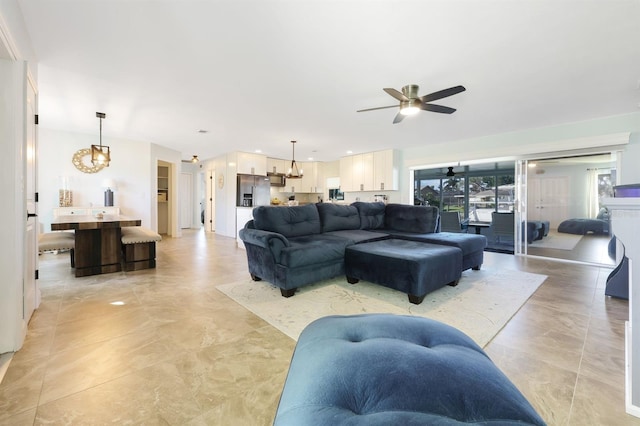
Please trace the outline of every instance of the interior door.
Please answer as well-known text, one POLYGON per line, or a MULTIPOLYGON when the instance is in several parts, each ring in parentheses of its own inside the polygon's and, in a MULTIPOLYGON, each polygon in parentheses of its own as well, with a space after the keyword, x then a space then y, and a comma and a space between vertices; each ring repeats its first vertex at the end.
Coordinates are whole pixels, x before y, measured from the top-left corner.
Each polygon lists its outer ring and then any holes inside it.
POLYGON ((36 114, 37 114, 36 93, 34 87, 30 81, 27 85, 26 122, 27 120, 26 133, 25 153, 26 159, 25 188, 26 213, 25 230, 23 290, 23 320, 28 323, 31 316, 40 303, 40 292, 35 276, 37 268, 37 238, 39 231, 38 226, 36 193, 37 181, 37 169, 36 165, 37 143, 36 114))
POLYGON ((220 175, 219 177, 216 177, 216 170, 208 170, 207 188, 206 192, 208 195, 207 199, 208 201, 208 208, 205 215, 205 228, 211 232, 215 232, 216 205, 215 202, 216 187, 219 187, 221 190, 224 186, 224 175, 220 175))
POLYGON ((193 195, 192 174, 188 173, 181 173, 180 180, 180 223, 182 229, 189 228, 191 227, 193 218, 193 195))

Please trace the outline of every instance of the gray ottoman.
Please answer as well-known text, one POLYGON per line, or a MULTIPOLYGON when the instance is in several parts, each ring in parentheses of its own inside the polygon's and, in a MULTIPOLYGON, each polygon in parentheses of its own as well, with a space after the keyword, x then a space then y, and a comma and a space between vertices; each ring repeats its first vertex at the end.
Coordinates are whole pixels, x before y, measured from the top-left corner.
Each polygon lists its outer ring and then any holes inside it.
POLYGON ((358 426, 417 425, 512 425, 517 426, 546 424, 527 400, 472 339, 453 327, 427 318, 378 314, 324 317, 308 325, 298 339, 275 418, 274 426, 323 426, 346 425, 358 426))
POLYGON ((456 285, 461 276, 462 268, 462 250, 456 247, 396 239, 378 241, 353 245, 346 248, 345 253, 345 274, 349 283, 357 283, 360 279, 378 284, 407 293, 410 303, 421 304, 426 294, 446 285, 456 285))

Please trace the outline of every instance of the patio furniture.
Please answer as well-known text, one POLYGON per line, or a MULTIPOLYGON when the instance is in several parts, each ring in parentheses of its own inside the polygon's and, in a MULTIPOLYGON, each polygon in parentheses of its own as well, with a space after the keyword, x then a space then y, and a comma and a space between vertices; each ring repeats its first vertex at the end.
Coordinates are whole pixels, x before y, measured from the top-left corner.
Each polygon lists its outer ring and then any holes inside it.
POLYGON ((468 229, 468 219, 462 220, 459 212, 440 212, 440 228, 441 232, 467 233, 468 229))
POLYGON ((490 227, 494 241, 499 243, 506 242, 513 243, 515 239, 514 226, 514 213, 508 213, 492 212, 492 221, 490 227))

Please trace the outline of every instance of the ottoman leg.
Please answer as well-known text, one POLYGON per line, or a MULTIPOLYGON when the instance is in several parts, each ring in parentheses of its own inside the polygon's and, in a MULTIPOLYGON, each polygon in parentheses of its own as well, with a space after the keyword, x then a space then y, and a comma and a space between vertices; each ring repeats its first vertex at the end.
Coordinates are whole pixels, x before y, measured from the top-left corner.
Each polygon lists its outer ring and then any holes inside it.
POLYGON ((446 285, 454 287, 458 285, 459 281, 460 280, 455 280, 451 282, 446 285))
POLYGON ((359 282, 359 279, 351 277, 346 276, 348 277, 346 277, 348 283, 353 284, 355 284, 359 282))
POLYGON ((410 294, 408 294, 408 298, 410 302, 410 303, 418 305, 422 303, 426 295, 427 294, 425 294, 421 296, 417 296, 410 294))
POLYGON ((481 265, 477 265, 471 268, 473 269, 471 270, 478 271, 481 269, 481 265))
POLYGON ((294 289, 280 289, 280 290, 282 297, 288 298, 293 296, 295 294, 296 290, 296 288, 292 288, 294 289))

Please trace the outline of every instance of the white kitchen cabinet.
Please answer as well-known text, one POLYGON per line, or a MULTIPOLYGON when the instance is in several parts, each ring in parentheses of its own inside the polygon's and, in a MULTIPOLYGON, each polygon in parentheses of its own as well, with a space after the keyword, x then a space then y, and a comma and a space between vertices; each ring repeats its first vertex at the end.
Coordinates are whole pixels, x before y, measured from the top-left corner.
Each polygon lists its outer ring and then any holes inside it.
POLYGON ((253 209, 252 207, 236 207, 236 234, 237 246, 244 249, 245 247, 242 241, 239 236, 240 230, 244 228, 245 225, 248 221, 253 219, 252 213, 253 209))
POLYGON ((267 157, 267 173, 278 173, 285 174, 287 173, 291 163, 287 160, 273 158, 267 157))
POLYGON ((341 190, 348 192, 390 190, 398 190, 398 175, 399 171, 397 155, 395 149, 355 155, 341 158, 340 163, 340 174, 341 190))
POLYGON ((389 190, 399 190, 399 159, 396 150, 384 150, 382 151, 377 151, 373 153, 374 158, 373 159, 374 163, 373 167, 374 171, 374 190, 380 190, 384 191, 389 190))
POLYGON ((267 157, 263 155, 259 154, 242 152, 237 152, 237 174, 243 174, 260 175, 265 176, 267 172, 267 157))
POLYGON ((354 191, 353 186, 353 171, 352 173, 353 165, 353 158, 354 157, 350 156, 340 158, 340 187, 344 193, 344 191, 350 192, 354 191))
POLYGON ((296 192, 313 193, 322 192, 322 185, 318 179, 318 168, 319 164, 316 162, 303 162, 299 164, 304 172, 301 184, 301 190, 296 192))
POLYGON ((281 188, 280 192, 297 193, 322 193, 324 190, 324 179, 322 171, 322 163, 318 162, 296 162, 299 168, 303 173, 303 177, 298 179, 286 179, 286 187, 281 188))

